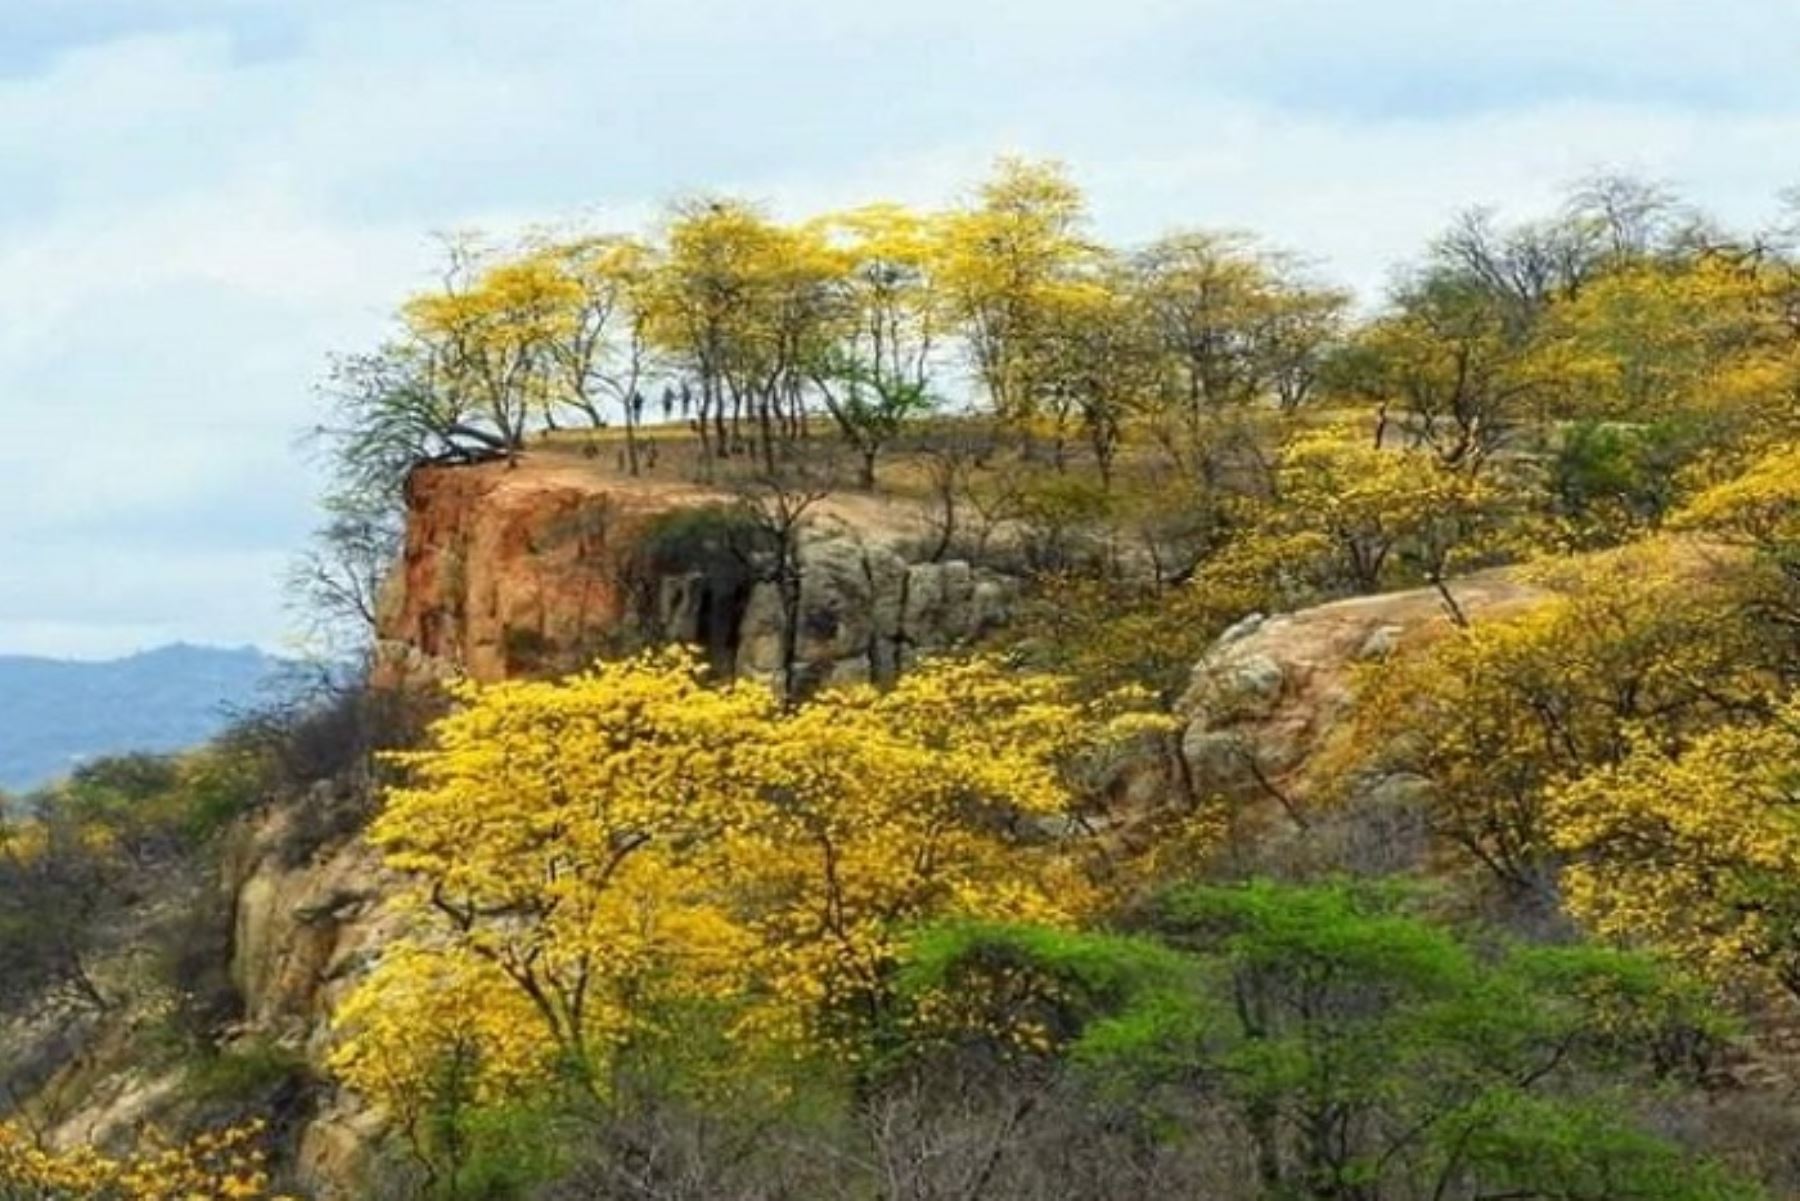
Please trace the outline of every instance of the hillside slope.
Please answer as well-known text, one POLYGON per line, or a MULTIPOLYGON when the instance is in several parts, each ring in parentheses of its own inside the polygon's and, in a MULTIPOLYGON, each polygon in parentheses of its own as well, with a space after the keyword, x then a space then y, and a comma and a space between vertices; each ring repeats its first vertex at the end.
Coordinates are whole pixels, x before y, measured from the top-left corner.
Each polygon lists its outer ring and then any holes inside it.
MULTIPOLYGON (((147 1124, 179 1129, 248 1114, 268 1118, 280 1183, 316 1201, 399 1195, 383 1184, 396 1152, 389 1118, 333 1076, 334 1015, 386 949, 416 930, 416 911, 395 903, 400 883, 362 836, 383 777, 354 755, 355 762, 263 794, 196 862, 148 891, 123 918, 94 972, 118 1006, 99 1013, 51 996, 0 1023, 0 1095, 24 1097, 53 1147, 126 1145, 147 1124), (157 1035, 170 990, 147 946, 181 945, 181 989, 205 978, 224 1001, 185 1055, 172 1055, 157 1035)), ((625 483, 547 455, 519 465, 421 471, 410 488, 406 551, 383 601, 378 696, 393 700, 430 681, 460 674, 495 681, 557 673, 601 650, 643 641, 700 642, 738 676, 801 685, 887 677, 931 650, 978 644, 1008 619, 1017 580, 967 562, 923 555, 889 511, 859 512, 854 502, 823 507, 795 548, 795 623, 785 637, 773 622, 768 581, 730 574, 711 553, 723 494, 625 483)), ((1361 671, 1371 663, 1421 647, 1455 629, 1437 590, 1417 588, 1246 616, 1195 658, 1188 688, 1174 706, 1178 738, 1143 742, 1110 767, 1091 826, 1128 852, 1151 851, 1160 870, 1294 876, 1399 876, 1432 869, 1419 780, 1396 774, 1357 776, 1329 806, 1312 793, 1317 765, 1341 742, 1361 671), (1151 843, 1198 809, 1206 819, 1206 843, 1151 843)), ((1459 609, 1478 625, 1520 613, 1549 594, 1527 574, 1500 567, 1448 581, 1459 609)), ((1771 1094, 1751 1088, 1720 1103, 1759 1106, 1771 1094)), ((1788 1088, 1765 1049, 1753 1068, 1788 1088)))

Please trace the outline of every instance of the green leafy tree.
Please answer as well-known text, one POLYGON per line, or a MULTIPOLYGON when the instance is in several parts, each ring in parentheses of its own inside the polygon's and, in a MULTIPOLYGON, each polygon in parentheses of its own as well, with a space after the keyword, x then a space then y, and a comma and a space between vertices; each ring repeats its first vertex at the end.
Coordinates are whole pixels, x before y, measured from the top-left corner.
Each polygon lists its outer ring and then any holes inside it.
POLYGON ((1250 1143, 1265 1196, 1358 1201, 1394 1196, 1723 1198, 1758 1196, 1756 1190, 1633 1124, 1629 1086, 1669 1079, 1681 1057, 1718 1030, 1695 991, 1644 957, 1600 948, 1499 946, 1413 915, 1396 889, 1339 885, 1302 887, 1258 883, 1177 888, 1152 908, 1147 935, 1080 934, 1002 925, 950 926, 920 941, 905 977, 929 1028, 959 1042, 987 1041, 1008 1056, 1066 1063, 1121 1106, 1135 1104, 1161 1138, 1180 1137, 1154 1115, 1199 1094, 1230 1112, 1250 1143))

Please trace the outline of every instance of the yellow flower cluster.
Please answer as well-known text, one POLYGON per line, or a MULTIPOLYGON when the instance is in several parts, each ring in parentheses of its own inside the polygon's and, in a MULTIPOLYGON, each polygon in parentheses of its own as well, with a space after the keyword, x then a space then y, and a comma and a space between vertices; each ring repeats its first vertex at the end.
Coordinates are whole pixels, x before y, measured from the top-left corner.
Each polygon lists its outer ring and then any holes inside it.
POLYGON ((1678 525, 1703 530, 1715 537, 1766 552, 1791 554, 1800 543, 1800 443, 1779 444, 1755 461, 1743 474, 1726 480, 1700 493, 1675 517, 1678 525))
POLYGON ((1621 764, 1582 779, 1555 793, 1549 808, 1556 844, 1574 857, 1562 876, 1569 910, 1605 934, 1648 941, 1674 953, 1716 980, 1748 976, 1774 982, 1800 997, 1800 824, 1794 817, 1800 798, 1800 698, 1793 698, 1770 722, 1714 729, 1675 754, 1645 738, 1621 764))
POLYGON ((155 1137, 129 1156, 110 1157, 88 1147, 62 1152, 45 1150, 16 1125, 0 1124, 0 1199, 15 1201, 286 1201, 273 1195, 260 1142, 266 1130, 260 1121, 198 1136, 184 1143, 169 1143, 155 1137))

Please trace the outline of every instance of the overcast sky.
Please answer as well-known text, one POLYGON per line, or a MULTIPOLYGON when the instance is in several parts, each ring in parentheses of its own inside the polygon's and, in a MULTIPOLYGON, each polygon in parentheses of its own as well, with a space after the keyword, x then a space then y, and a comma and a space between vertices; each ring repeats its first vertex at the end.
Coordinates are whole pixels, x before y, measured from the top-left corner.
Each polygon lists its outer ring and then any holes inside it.
POLYGON ((284 645, 280 569, 311 526, 312 475, 294 448, 328 353, 378 340, 391 305, 429 271, 432 230, 478 226, 499 231, 576 214, 636 225, 686 189, 738 191, 791 215, 861 199, 945 202, 1003 151, 1064 157, 1090 192, 1103 235, 1132 242, 1172 225, 1249 227, 1314 258, 1325 275, 1375 295, 1390 264, 1410 255, 1458 209, 1480 201, 1520 215, 1548 207, 1568 180, 1603 167, 1662 177, 1730 222, 1764 220, 1779 189, 1800 182, 1800 4, 1776 0, 1004 0, 0 0, 0 475, 12 497, 0 510, 0 651, 102 656, 173 640, 284 645))

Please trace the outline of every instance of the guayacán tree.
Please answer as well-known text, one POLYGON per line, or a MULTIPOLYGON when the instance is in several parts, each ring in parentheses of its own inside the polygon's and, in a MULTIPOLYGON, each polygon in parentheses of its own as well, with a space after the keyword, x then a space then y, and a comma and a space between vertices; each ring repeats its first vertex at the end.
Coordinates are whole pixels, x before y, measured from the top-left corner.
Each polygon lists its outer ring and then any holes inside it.
POLYGON ((1709 254, 1694 261, 1671 264, 1641 263, 1616 269, 1591 280, 1576 297, 1551 307, 1541 334, 1563 392, 1559 407, 1586 417, 1645 422, 1693 413, 1725 423, 1766 396, 1784 335, 1778 323, 1770 284, 1757 270, 1709 254))
POLYGON ((1198 470, 1212 470, 1222 436, 1240 422, 1245 408, 1271 401, 1288 413, 1316 397, 1328 359, 1341 338, 1348 295, 1307 282, 1290 258, 1265 250, 1243 235, 1192 231, 1164 236, 1129 260, 1130 283, 1152 333, 1148 354, 1163 380, 1151 421, 1157 440, 1172 456, 1198 470))
POLYGON ((1548 564, 1539 578, 1553 593, 1511 616, 1481 621, 1372 669, 1337 753, 1327 756, 1318 771, 1348 780, 1363 772, 1402 773, 1420 778, 1430 787, 1430 818, 1441 836, 1514 888, 1542 887, 1553 873, 1556 849, 1545 808, 1555 790, 1627 757, 1640 738, 1674 747, 1719 723, 1767 712, 1770 692, 1789 670, 1785 642, 1744 613, 1743 578, 1720 566, 1708 578, 1692 551, 1661 541, 1570 564, 1548 564))
POLYGON ((613 410, 623 418, 627 470, 635 476, 642 466, 639 430, 645 415, 645 388, 654 366, 648 337, 649 291, 657 264, 656 250, 637 238, 614 235, 581 235, 569 238, 541 238, 527 247, 525 260, 555 283, 563 309, 562 319, 546 345, 550 420, 559 405, 574 408, 596 429, 606 425, 613 410))
POLYGON ((668 227, 662 261, 647 290, 648 332, 653 346, 691 375, 697 388, 692 423, 707 456, 728 456, 753 446, 768 466, 773 463, 777 443, 798 433, 806 418, 799 396, 809 368, 829 342, 831 323, 840 313, 842 260, 817 226, 788 227, 772 221, 754 206, 734 199, 694 199, 680 205, 668 227))
POLYGON ((1784 632, 1791 641, 1800 635, 1800 444, 1784 440, 1773 444, 1752 459, 1745 469, 1697 492, 1673 517, 1673 525, 1752 556, 1750 594, 1745 605, 1760 620, 1784 632))
POLYGON ((497 256, 469 240, 451 241, 443 288, 415 296, 401 309, 407 347, 418 366, 424 386, 448 410, 464 416, 454 433, 495 453, 512 455, 522 448, 530 421, 546 414, 557 400, 553 344, 566 336, 582 298, 579 285, 546 256, 497 256))
MULTIPOLYGON (((348 1006, 340 1064, 354 1082, 393 1104, 429 1084, 394 1068, 395 1047, 455 1045, 507 1023, 524 1026, 527 1045, 568 1070, 588 1092, 604 1096, 607 1063, 663 1006, 722 1006, 738 1036, 758 1045, 802 1038, 849 1047, 887 1011, 890 969, 910 923, 951 914, 1068 922, 1096 901, 1058 831, 1075 819, 1079 800, 1065 773, 1092 746, 1163 723, 1072 700, 1059 679, 1010 674, 993 661, 943 662, 911 673, 886 694, 867 687, 836 689, 787 710, 760 684, 707 685, 693 657, 672 651, 605 666, 558 683, 517 682, 461 689, 462 708, 439 722, 426 749, 403 756, 414 782, 390 793, 369 834, 390 865, 415 881, 414 900, 440 932, 373 976, 348 1006), (453 1006, 457 1029, 433 1033, 433 1009, 412 1004, 434 975, 498 985, 472 989, 512 1015, 491 1022, 453 1006), (410 1040, 384 1040, 382 1027, 410 1012, 423 1028, 410 1040)), ((487 1046, 475 1058, 510 1072, 520 1053, 487 1046)), ((422 1069, 431 1056, 406 1052, 399 1067, 422 1069)))
POLYGON ((1773 984, 1800 999, 1800 827, 1794 819, 1800 800, 1800 701, 1790 699, 1765 720, 1722 726, 1677 749, 1642 737, 1620 761, 1559 788, 1549 798, 1547 817, 1551 840, 1570 859, 1562 874, 1566 904, 1571 912, 1604 934, 1664 948, 1720 982, 1747 978, 1773 984))
POLYGON ((537 235, 516 249, 498 250, 467 236, 450 239, 441 285, 411 297, 400 309, 397 331, 374 351, 339 358, 326 385, 335 413, 317 433, 326 441, 336 478, 333 497, 339 508, 367 512, 396 505, 407 472, 420 463, 464 463, 517 455, 533 429, 556 424, 558 413, 571 408, 597 426, 605 423, 608 404, 625 416, 631 465, 637 465, 635 430, 645 406, 640 386, 650 372, 645 292, 655 256, 648 246, 627 237, 577 234, 562 238, 537 235))
POLYGON ((1096 251, 1085 235, 1086 199, 1059 163, 1002 159, 992 177, 982 185, 972 203, 950 213, 945 220, 940 272, 950 309, 960 324, 968 351, 996 416, 1006 423, 1028 423, 1044 413, 1052 377, 1049 367, 1054 313, 1084 284, 1082 278, 1096 251))
POLYGON ((1319 538, 1330 559, 1323 572, 1356 592, 1374 592, 1387 582, 1406 579, 1407 572, 1442 589, 1450 570, 1478 558, 1485 537, 1496 532, 1518 503, 1518 489, 1496 471, 1483 473, 1447 466, 1440 457, 1420 448, 1384 449, 1356 428, 1329 428, 1302 433, 1283 448, 1275 472, 1275 496, 1263 507, 1264 523, 1274 528, 1319 538))
POLYGON ((470 1155, 471 1118, 531 1099, 553 1073, 555 1049, 539 1034, 538 1017, 529 1000, 494 964, 481 957, 451 950, 428 952, 404 943, 388 948, 372 974, 334 1013, 334 1024, 359 1034, 336 1051, 330 1065, 343 1081, 383 1107, 423 1176, 427 1191, 459 1197, 459 1177, 470 1155))
POLYGON ((840 305, 831 329, 832 336, 817 352, 809 369, 823 404, 860 460, 860 486, 873 488, 877 458, 910 422, 935 408, 932 379, 940 349, 951 333, 951 319, 937 266, 943 252, 943 219, 887 204, 879 204, 830 215, 816 223, 841 256, 840 305))
POLYGON ((1390 311, 1361 329, 1336 366, 1339 389, 1377 404, 1384 435, 1391 421, 1405 443, 1429 448, 1447 467, 1476 470, 1544 414, 1551 380, 1530 344, 1509 325, 1507 312, 1490 294, 1454 276, 1427 273, 1398 289, 1390 311))
POLYGON ((1064 462, 1066 429, 1073 421, 1084 437, 1104 488, 1110 491, 1114 481, 1114 463, 1131 425, 1155 410, 1161 386, 1156 349, 1145 309, 1132 293, 1123 269, 1114 264, 1113 270, 1095 273, 1085 288, 1070 288, 1048 316, 1046 357, 1052 382, 1046 387, 1047 406, 1054 418, 1056 463, 1064 462))

